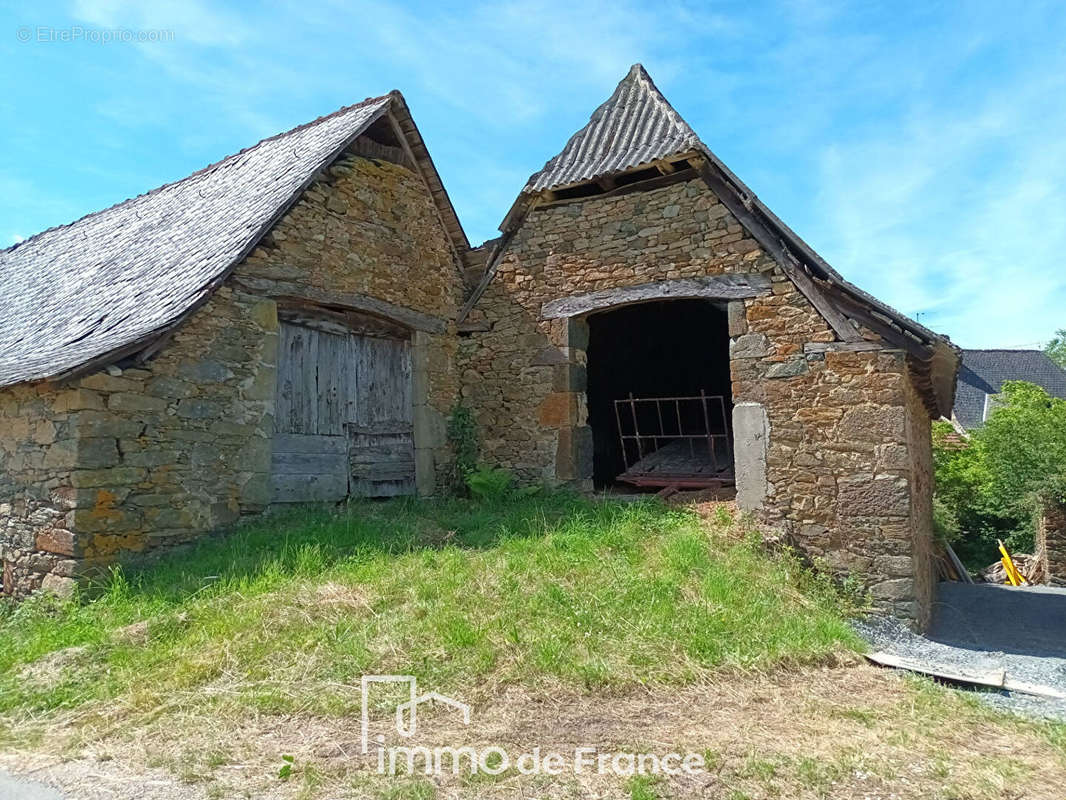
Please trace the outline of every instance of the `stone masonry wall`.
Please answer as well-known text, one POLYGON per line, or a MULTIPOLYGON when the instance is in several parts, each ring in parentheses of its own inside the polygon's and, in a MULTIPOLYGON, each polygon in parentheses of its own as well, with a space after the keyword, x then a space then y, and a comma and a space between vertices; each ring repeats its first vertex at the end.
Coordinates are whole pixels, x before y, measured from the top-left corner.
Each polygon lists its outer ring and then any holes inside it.
POLYGON ((326 171, 208 303, 185 322, 152 360, 132 368, 111 367, 60 386, 48 383, 0 390, 0 553, 5 569, 4 590, 21 596, 42 585, 66 589, 75 577, 92 575, 116 560, 189 539, 230 524, 242 514, 260 511, 270 502, 270 469, 278 337, 277 296, 309 291, 350 293, 383 301, 446 320, 444 333, 414 333, 416 436, 419 440, 420 486, 433 484, 434 473, 447 469, 443 418, 456 398, 454 317, 460 289, 447 241, 421 180, 406 167, 350 156, 326 171))
POLYGON ((1042 509, 1037 523, 1036 554, 1041 564, 1046 583, 1061 586, 1066 585, 1066 506, 1049 500, 1042 509))
POLYGON ((515 234, 472 318, 491 328, 462 341, 463 393, 478 414, 485 461, 514 470, 523 480, 588 486, 591 469, 584 377, 588 328, 581 319, 541 321, 542 304, 558 298, 661 280, 730 273, 760 273, 773 281, 770 293, 730 304, 730 347, 734 402, 757 404, 765 409, 769 425, 762 521, 781 530, 809 555, 823 559, 833 570, 863 578, 880 608, 913 619, 921 616, 925 590, 915 566, 915 520, 924 508, 912 508, 911 491, 928 492, 928 484, 912 483, 922 453, 907 444, 922 423, 909 404, 907 366, 903 353, 885 348, 872 334, 865 351, 844 348, 821 316, 703 183, 695 180, 643 192, 577 201, 534 211, 515 234))
POLYGON ((189 538, 232 522, 241 514, 262 509, 269 501, 270 444, 277 340, 275 302, 223 287, 180 329, 160 355, 140 368, 113 367, 60 385, 45 383, 0 390, 0 414, 4 419, 0 464, 2 556, 5 567, 4 592, 21 596, 41 586, 64 591, 77 578, 95 576, 118 558, 189 538), (19 437, 11 447, 11 432, 19 437))
POLYGON ((745 300, 746 331, 732 339, 731 356, 734 403, 757 403, 766 410, 769 432, 766 459, 766 495, 759 517, 781 531, 807 554, 823 561, 833 572, 862 578, 879 609, 919 622, 929 605, 929 585, 917 563, 927 564, 929 555, 918 555, 919 541, 926 552, 931 540, 931 478, 928 416, 911 386, 904 353, 886 348, 855 352, 833 341, 820 318, 786 278, 777 276, 772 295, 745 300), (924 419, 925 439, 920 438, 924 419))
MULTIPOLYGON (((932 458, 931 420, 918 392, 908 376, 906 398, 907 422, 908 432, 907 441, 910 472, 911 522, 913 571, 915 608, 913 615, 920 629, 924 629, 930 621, 935 599, 937 578, 935 562, 932 508, 933 479, 934 471, 932 458)), ((904 583, 901 588, 907 588, 904 583)))
POLYGON ((74 419, 80 403, 78 391, 44 384, 35 386, 18 386, 0 391, 0 570, 0 580, 6 593, 22 595, 43 585, 52 587, 74 574, 76 565, 61 553, 73 539, 68 518, 73 494, 68 477, 76 462, 77 446, 74 419))
POLYGON ((79 411, 77 469, 70 475, 77 503, 72 520, 76 547, 68 554, 83 559, 86 565, 109 563, 121 554, 142 552, 164 544, 182 542, 235 521, 241 514, 262 510, 270 501, 270 463, 277 347, 277 319, 275 302, 223 285, 193 317, 180 327, 158 356, 139 368, 106 370, 80 379, 75 384, 101 406, 79 411))

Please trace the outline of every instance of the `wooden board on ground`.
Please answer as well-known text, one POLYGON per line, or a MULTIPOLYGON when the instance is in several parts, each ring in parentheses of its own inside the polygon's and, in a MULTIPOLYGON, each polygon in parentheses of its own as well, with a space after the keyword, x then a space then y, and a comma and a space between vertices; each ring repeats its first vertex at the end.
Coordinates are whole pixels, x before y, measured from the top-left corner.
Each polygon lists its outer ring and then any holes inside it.
POLYGON ((719 454, 717 462, 706 447, 681 440, 669 443, 646 455, 618 476, 617 480, 634 485, 693 488, 707 488, 732 484, 734 480, 733 470, 725 454, 719 454))

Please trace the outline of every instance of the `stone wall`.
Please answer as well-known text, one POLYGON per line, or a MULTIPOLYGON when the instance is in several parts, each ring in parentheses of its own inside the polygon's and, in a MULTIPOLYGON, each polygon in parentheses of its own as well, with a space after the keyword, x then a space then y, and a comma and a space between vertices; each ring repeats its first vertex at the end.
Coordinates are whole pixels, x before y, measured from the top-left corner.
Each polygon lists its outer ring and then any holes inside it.
POLYGON ((1040 563, 1046 583, 1061 586, 1066 585, 1066 507, 1052 501, 1046 503, 1038 521, 1037 531, 1036 556, 1040 563))
POLYGON ((234 522, 241 514, 261 510, 270 502, 270 467, 277 346, 277 319, 275 302, 224 286, 178 330, 157 357, 138 368, 104 371, 77 380, 79 388, 98 397, 103 407, 79 412, 78 468, 71 475, 77 503, 73 521, 80 556, 89 562, 108 563, 121 553, 146 551, 162 544, 180 542, 234 522))
POLYGON ((75 578, 93 577, 118 558, 187 539, 233 522, 240 514, 260 510, 268 503, 277 322, 274 302, 223 287, 174 336, 156 358, 137 368, 114 367, 59 385, 19 386, 0 391, 0 414, 18 413, 4 430, 23 434, 13 447, 0 444, 3 497, 0 515, 5 521, 3 552, 6 593, 22 595, 42 585, 58 590, 69 588, 75 578))
POLYGON ((68 517, 73 496, 69 475, 76 462, 77 446, 74 419, 84 401, 78 391, 45 384, 34 386, 17 386, 0 392, 0 570, 4 592, 21 596, 41 586, 55 587, 75 573, 76 563, 62 555, 73 540, 68 517))
POLYGON ((429 489, 448 466, 443 419, 456 398, 454 315, 461 288, 448 243, 421 179, 401 165, 349 156, 326 171, 205 305, 183 323, 152 359, 127 369, 116 366, 60 385, 46 383, 0 390, 0 550, 6 572, 5 592, 22 595, 46 583, 57 590, 69 587, 72 578, 94 575, 110 563, 228 526, 241 515, 262 510, 271 500, 270 466, 278 338, 277 303, 312 296, 323 302, 346 294, 434 319, 437 329, 412 333, 419 489, 429 489))
POLYGON ((663 280, 753 272, 770 279, 770 291, 729 305, 730 360, 734 401, 748 417, 740 424, 764 428, 763 451, 750 464, 760 483, 749 496, 761 498, 760 518, 836 571, 861 577, 881 609, 920 621, 929 603, 923 552, 928 537, 928 418, 911 389, 905 357, 870 333, 868 342, 844 346, 811 304, 700 180, 691 180, 643 192, 582 200, 533 211, 512 239, 471 319, 489 330, 472 334, 461 346, 463 393, 478 414, 485 461, 514 470, 523 480, 588 486, 591 468, 584 379, 588 330, 583 319, 542 320, 542 305, 559 298, 663 280))
MULTIPOLYGON (((911 525, 914 586, 913 591, 914 603, 913 614, 905 614, 914 618, 919 629, 924 629, 930 621, 936 595, 937 573, 935 560, 932 501, 934 476, 932 457, 931 420, 921 397, 908 376, 906 401, 908 434, 907 438, 911 507, 911 525)), ((905 606, 900 613, 908 611, 905 606)))
POLYGON ((917 561, 927 562, 928 555, 916 556, 919 539, 926 551, 931 537, 928 415, 911 387, 904 354, 887 348, 856 351, 843 344, 822 341, 829 338, 805 309, 809 307, 787 281, 779 281, 773 296, 745 301, 748 332, 734 338, 731 359, 734 401, 764 407, 768 422, 765 498, 759 512, 761 520, 781 531, 807 554, 823 561, 833 572, 861 577, 879 609, 915 620, 928 609, 927 582, 919 581, 917 561), (925 444, 920 438, 924 418, 925 444))

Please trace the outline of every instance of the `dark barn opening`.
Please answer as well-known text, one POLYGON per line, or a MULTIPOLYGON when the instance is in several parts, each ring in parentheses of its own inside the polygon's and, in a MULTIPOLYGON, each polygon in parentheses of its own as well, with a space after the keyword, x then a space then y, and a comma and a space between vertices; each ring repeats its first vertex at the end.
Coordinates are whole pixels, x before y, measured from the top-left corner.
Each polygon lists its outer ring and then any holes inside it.
POLYGON ((637 304, 595 314, 589 317, 588 375, 587 400, 594 445, 594 484, 603 489, 619 483, 651 487, 689 487, 727 485, 733 482, 731 415, 732 411, 727 320, 725 308, 705 300, 670 300, 637 304))

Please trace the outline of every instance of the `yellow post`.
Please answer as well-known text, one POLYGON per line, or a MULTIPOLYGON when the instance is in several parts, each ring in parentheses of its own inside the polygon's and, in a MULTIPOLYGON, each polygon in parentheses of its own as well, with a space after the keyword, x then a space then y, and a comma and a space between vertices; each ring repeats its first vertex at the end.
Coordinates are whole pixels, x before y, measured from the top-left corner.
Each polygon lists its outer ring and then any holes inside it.
POLYGON ((1013 586, 1019 586, 1027 583, 1018 570, 1001 540, 997 540, 998 546, 1002 557, 1001 560, 1004 566, 1008 581, 1013 586))

